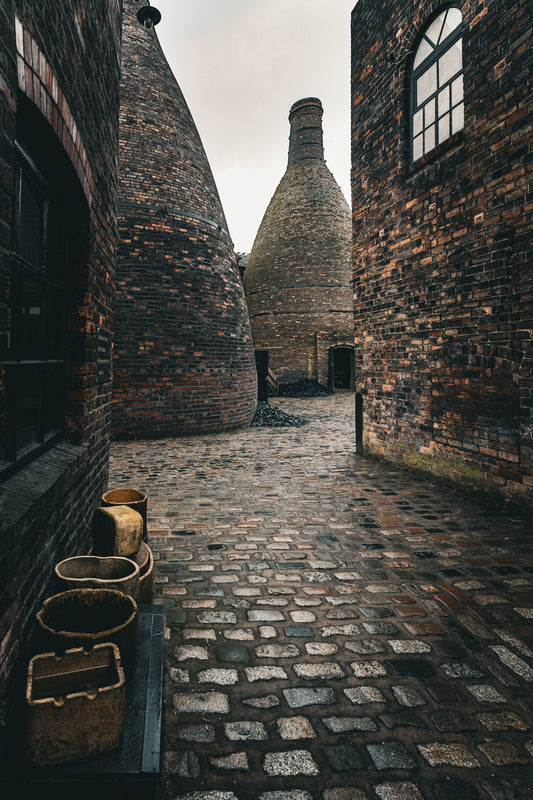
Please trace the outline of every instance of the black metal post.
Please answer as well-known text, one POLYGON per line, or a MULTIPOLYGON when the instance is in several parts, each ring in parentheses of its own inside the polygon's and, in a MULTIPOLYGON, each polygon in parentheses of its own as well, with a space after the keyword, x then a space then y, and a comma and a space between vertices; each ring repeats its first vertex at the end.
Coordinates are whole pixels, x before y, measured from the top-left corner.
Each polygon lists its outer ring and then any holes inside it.
POLYGON ((363 455, 363 396, 361 392, 355 392, 355 429, 356 451, 356 455, 363 455))

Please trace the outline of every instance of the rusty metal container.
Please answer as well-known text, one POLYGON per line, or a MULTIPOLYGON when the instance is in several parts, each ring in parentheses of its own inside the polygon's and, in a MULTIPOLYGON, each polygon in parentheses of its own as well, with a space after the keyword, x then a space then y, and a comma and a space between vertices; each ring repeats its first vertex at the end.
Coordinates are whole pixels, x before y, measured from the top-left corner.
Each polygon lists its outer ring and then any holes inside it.
POLYGON ((109 752, 120 747, 123 738, 125 706, 125 678, 118 647, 112 643, 98 644, 89 652, 80 649, 69 649, 61 657, 49 652, 31 658, 28 670, 26 689, 26 725, 25 748, 28 759, 39 766, 52 765, 109 752))
POLYGON ((133 560, 118 556, 102 557, 90 555, 68 558, 58 563, 55 567, 55 572, 57 580, 63 590, 78 588, 100 588, 115 589, 129 595, 137 602, 139 594, 140 568, 133 560))
POLYGON ((134 671, 136 662, 137 634, 137 604, 132 597, 116 590, 106 589, 71 589, 46 599, 36 616, 40 631, 44 649, 53 649, 58 655, 73 647, 82 647, 89 650, 99 643, 112 642, 119 647, 122 665, 127 676, 134 671))
POLYGON ((147 528, 147 495, 140 490, 128 488, 122 489, 115 489, 107 491, 102 497, 103 506, 126 505, 141 514, 143 521, 143 541, 148 541, 147 528))

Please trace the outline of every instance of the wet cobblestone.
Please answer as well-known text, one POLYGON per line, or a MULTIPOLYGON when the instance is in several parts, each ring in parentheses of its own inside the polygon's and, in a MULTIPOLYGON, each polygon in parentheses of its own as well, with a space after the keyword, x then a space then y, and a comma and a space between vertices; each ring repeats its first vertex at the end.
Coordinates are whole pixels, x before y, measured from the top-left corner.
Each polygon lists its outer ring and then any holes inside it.
POLYGON ((371 459, 354 456, 353 395, 338 392, 334 396, 276 400, 281 410, 310 420, 303 428, 256 428, 176 440, 113 444, 109 487, 139 487, 149 494, 149 542, 155 558, 156 601, 166 604, 166 642, 161 800, 533 800, 533 563, 531 522, 500 513, 371 459))

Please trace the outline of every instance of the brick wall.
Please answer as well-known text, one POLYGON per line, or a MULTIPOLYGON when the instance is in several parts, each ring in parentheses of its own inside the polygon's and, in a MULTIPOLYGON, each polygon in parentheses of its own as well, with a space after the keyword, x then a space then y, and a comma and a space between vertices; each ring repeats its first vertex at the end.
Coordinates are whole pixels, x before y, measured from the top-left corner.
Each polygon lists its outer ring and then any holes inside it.
MULTIPOLYGON (((23 670, 35 612, 51 589, 50 582, 54 563, 77 552, 86 552, 92 511, 106 486, 111 392, 110 378, 98 379, 96 365, 98 329, 111 332, 114 297, 114 270, 116 239, 116 174, 121 6, 118 0, 63 0, 60 13, 54 0, 36 3, 8 0, 0 7, 0 361, 5 362, 9 323, 9 282, 16 124, 36 124, 42 160, 53 159, 79 194, 84 260, 72 260, 69 265, 68 298, 67 372, 65 405, 66 435, 59 443, 4 481, 0 489, 0 717, 8 697, 14 699, 12 688, 17 661, 23 670)), ((0 409, 5 413, 5 386, 0 366, 0 409)))
POLYGON ((531 154, 531 100, 527 78, 531 70, 531 7, 526 0, 463 0, 457 3, 463 14, 465 124, 462 130, 411 165, 409 147, 409 73, 412 53, 425 26, 442 6, 434 0, 359 0, 352 17, 352 175, 355 317, 358 387, 364 392, 364 433, 367 448, 387 458, 416 466, 471 487, 499 493, 506 498, 532 504, 533 403, 532 268, 528 260, 531 238, 531 200, 527 183, 528 158, 531 154))
POLYGON ((118 263, 116 333, 114 353, 113 435, 117 437, 152 437, 217 430, 249 424, 254 415, 257 399, 256 373, 247 311, 237 261, 209 164, 189 109, 163 54, 154 29, 146 30, 136 19, 138 4, 131 0, 125 3, 121 108, 119 224, 121 241, 118 263))
POLYGON ((270 367, 282 385, 309 378, 328 386, 328 347, 344 344, 353 347, 353 306, 351 286, 351 232, 349 207, 325 162, 322 140, 322 104, 315 98, 306 98, 294 104, 290 114, 290 142, 288 167, 265 213, 246 266, 244 283, 255 349, 268 351, 270 367))

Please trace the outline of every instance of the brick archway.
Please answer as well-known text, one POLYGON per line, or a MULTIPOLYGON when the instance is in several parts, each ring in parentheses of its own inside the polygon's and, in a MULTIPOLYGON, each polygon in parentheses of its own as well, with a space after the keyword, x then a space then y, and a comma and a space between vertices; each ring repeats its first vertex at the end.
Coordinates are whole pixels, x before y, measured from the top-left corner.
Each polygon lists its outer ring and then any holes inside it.
POLYGON ((94 183, 84 144, 74 117, 56 76, 36 41, 23 26, 21 20, 15 15, 18 88, 32 102, 37 106, 52 128, 65 151, 77 174, 88 204, 91 208, 94 183))

